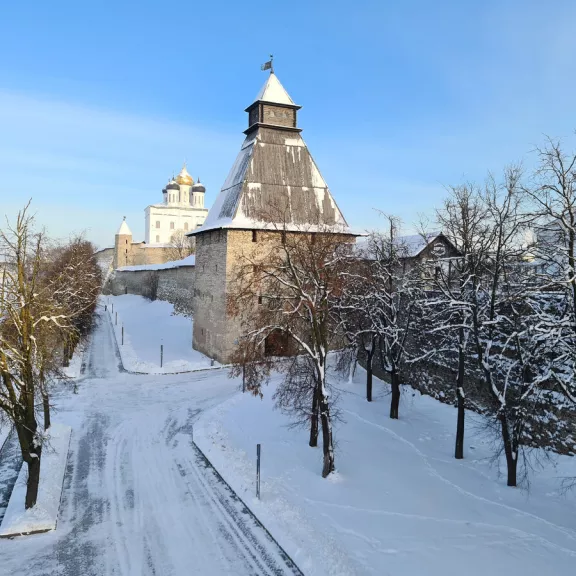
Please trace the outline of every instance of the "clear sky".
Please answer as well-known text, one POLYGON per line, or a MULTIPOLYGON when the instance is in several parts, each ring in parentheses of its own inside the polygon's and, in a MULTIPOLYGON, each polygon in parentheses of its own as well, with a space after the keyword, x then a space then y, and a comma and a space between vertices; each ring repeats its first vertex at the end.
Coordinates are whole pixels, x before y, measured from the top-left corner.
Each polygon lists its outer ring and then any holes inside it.
POLYGON ((143 239, 144 207, 161 199, 161 188, 186 158, 190 172, 207 186, 206 206, 211 205, 239 149, 247 120, 244 110, 266 79, 259 66, 273 53, 277 75, 294 100, 303 106, 299 119, 306 142, 351 226, 366 230, 379 224, 375 208, 401 216, 408 231, 420 212, 431 214, 444 195, 443 186, 467 179, 482 179, 487 170, 499 171, 506 163, 524 158, 529 166, 533 146, 541 142, 543 133, 570 138, 576 125, 576 2, 572 0, 388 0, 263 2, 166 0, 153 2, 32 0, 28 2, 3 2, 0 11, 0 213, 12 214, 32 196, 38 219, 55 237, 83 231, 101 247, 108 245, 125 214, 137 240, 143 239))

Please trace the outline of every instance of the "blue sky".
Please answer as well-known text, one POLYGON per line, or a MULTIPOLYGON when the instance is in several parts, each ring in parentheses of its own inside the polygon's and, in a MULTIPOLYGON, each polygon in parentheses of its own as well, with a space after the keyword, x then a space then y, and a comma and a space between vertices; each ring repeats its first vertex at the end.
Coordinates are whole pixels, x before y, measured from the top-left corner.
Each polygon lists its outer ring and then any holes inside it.
POLYGON ((240 147, 246 125, 245 107, 251 102, 266 78, 259 65, 273 52, 277 75, 294 100, 303 106, 299 119, 305 140, 350 224, 360 230, 378 226, 377 209, 401 216, 408 231, 420 213, 431 214, 444 195, 444 186, 466 179, 482 179, 488 170, 499 171, 507 163, 521 159, 529 166, 534 159, 530 152, 546 133, 573 142, 576 92, 576 3, 572 0, 399 1, 193 2, 52 1, 32 2, 4 2, 0 11, 0 213, 12 214, 32 196, 38 221, 57 237, 83 231, 100 246, 110 245, 123 215, 127 216, 136 240, 143 239, 143 208, 161 199, 161 188, 186 158, 190 172, 207 186, 207 207, 212 203, 240 147))

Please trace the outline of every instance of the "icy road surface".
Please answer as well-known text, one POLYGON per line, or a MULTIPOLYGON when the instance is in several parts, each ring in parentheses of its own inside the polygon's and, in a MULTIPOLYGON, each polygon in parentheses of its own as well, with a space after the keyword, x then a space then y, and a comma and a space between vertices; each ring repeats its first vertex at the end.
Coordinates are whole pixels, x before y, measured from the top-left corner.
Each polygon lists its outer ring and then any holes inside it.
POLYGON ((266 575, 301 574, 298 570, 192 444, 193 423, 201 411, 231 396, 237 387, 224 371, 199 372, 194 374, 167 376, 132 375, 121 371, 110 324, 102 314, 97 326, 89 353, 87 377, 79 383, 78 394, 73 394, 69 386, 55 393, 56 420, 73 426, 73 432, 57 531, 47 534, 0 541, 0 575, 47 575, 70 576, 111 575, 117 576, 266 575))

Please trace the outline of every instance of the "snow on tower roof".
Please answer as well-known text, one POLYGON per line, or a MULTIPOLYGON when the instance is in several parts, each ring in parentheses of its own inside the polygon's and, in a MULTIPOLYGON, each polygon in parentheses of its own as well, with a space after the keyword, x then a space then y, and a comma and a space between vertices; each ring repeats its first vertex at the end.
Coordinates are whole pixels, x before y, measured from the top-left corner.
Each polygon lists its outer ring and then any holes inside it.
POLYGON ((294 102, 288 94, 274 73, 271 73, 260 91, 256 97, 255 102, 260 100, 268 102, 295 106, 294 102))
POLYGON ((117 232, 117 235, 132 235, 132 233, 126 222, 126 218, 125 216, 117 232))

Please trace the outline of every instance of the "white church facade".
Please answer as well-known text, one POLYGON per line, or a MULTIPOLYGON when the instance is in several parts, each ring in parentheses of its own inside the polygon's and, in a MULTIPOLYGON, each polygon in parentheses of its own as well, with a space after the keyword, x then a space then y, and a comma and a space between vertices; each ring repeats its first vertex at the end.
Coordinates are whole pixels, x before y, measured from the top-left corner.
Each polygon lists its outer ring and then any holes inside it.
POLYGON ((162 191, 163 197, 162 203, 148 205, 145 210, 145 242, 147 246, 168 245, 174 233, 180 230, 186 233, 190 232, 201 226, 205 221, 208 211, 204 206, 205 188, 199 181, 195 182, 188 172, 185 164, 176 178, 172 178, 162 191))

